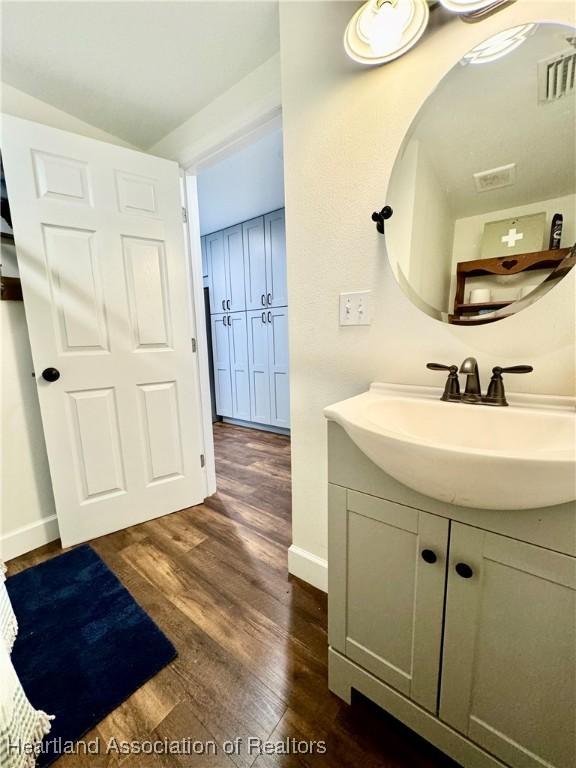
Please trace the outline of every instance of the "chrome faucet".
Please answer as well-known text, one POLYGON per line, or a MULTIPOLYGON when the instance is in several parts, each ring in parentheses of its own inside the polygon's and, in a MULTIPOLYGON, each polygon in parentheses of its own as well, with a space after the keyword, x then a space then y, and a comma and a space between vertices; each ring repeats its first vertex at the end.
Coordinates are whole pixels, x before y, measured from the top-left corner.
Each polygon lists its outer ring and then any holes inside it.
POLYGON ((471 403, 478 403, 482 396, 478 365, 477 360, 473 357, 467 357, 462 363, 459 370, 459 373, 467 375, 465 389, 461 396, 462 402, 471 403))
POLYGON ((445 401, 494 406, 508 406, 506 398, 502 376, 503 373, 529 373, 533 371, 533 367, 528 365, 518 365, 505 368, 497 366, 492 369, 492 376, 486 396, 482 395, 477 359, 469 357, 464 360, 459 369, 454 365, 447 365, 435 363, 428 363, 427 368, 431 370, 446 370, 449 374, 441 400, 445 401), (458 372, 467 376, 465 390, 462 394, 459 385, 458 372))

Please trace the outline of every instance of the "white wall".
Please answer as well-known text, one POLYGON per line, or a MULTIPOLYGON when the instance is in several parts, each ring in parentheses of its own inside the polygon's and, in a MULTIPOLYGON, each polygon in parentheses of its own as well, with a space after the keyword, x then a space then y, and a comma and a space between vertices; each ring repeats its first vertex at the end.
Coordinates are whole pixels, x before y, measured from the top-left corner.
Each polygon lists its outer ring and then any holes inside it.
POLYGON ((276 54, 216 99, 158 142, 149 148, 150 153, 174 160, 187 167, 212 154, 221 146, 227 145, 234 135, 243 136, 248 126, 253 127, 255 122, 261 121, 261 116, 267 113, 271 120, 280 111, 281 101, 280 56, 276 54))
POLYGON ((281 129, 277 128, 228 155, 223 159, 201 170, 197 177, 199 209, 201 234, 207 234, 255 217, 264 213, 284 207, 284 183, 282 134, 281 129))
POLYGON ((482 371, 495 364, 532 363, 536 371, 513 382, 517 390, 565 394, 573 392, 575 379, 574 292, 576 275, 572 274, 537 303, 517 315, 496 324, 466 328, 443 324, 417 311, 401 291, 389 266, 383 237, 377 234, 369 215, 385 203, 388 182, 398 149, 416 112, 438 82, 467 50, 503 28, 540 18, 574 23, 574 5, 568 0, 521 0, 478 24, 465 24, 455 16, 441 23, 447 16, 436 9, 425 38, 403 58, 382 67, 366 69, 347 60, 341 44, 345 25, 359 5, 355 2, 281 2, 281 41, 291 360, 293 504, 293 553, 289 564, 294 573, 322 584, 321 565, 326 556, 327 520, 326 426, 322 411, 326 405, 361 392, 373 381, 441 385, 437 375, 425 369, 426 361, 459 362, 470 354, 477 356, 482 371), (338 327, 338 293, 371 288, 374 299, 374 319, 371 327, 338 327))
MULTIPOLYGON (((33 367, 23 302, 1 301, 0 306, 0 365, 1 369, 0 416, 2 438, 0 484, 0 556, 9 559, 59 537, 36 387, 32 374, 33 367)), ((3 112, 75 133, 125 146, 129 145, 113 136, 16 89, 3 83, 1 87, 3 112)))

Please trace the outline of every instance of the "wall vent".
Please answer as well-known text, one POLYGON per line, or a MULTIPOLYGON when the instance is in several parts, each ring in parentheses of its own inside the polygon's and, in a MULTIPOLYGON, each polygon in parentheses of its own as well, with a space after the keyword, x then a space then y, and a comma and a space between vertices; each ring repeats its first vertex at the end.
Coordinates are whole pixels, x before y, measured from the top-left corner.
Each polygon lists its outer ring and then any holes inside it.
POLYGON ((571 94, 576 91, 576 50, 568 50, 549 59, 539 62, 538 67, 538 75, 539 89, 538 98, 540 103, 544 104, 554 102, 571 94))
POLYGON ((489 191, 513 185, 516 180, 516 163, 473 174, 477 191, 482 192, 489 191))

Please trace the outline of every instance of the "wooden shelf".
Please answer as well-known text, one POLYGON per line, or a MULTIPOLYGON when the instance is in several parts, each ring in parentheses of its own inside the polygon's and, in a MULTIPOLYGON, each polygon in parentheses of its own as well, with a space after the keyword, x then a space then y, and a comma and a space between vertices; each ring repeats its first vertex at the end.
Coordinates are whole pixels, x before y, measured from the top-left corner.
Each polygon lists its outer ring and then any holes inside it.
POLYGON ((515 303, 515 301, 511 300, 509 301, 498 301, 457 304, 455 306, 455 314, 468 313, 468 312, 475 313, 482 310, 495 310, 500 309, 515 303))

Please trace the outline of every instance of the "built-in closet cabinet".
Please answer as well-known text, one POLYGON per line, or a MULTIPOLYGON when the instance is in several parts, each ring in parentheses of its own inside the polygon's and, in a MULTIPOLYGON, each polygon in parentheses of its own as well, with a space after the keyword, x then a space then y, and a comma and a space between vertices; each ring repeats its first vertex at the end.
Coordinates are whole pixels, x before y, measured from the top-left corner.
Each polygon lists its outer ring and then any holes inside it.
POLYGON ((285 221, 284 210, 280 210, 252 220, 243 224, 246 309, 253 310, 265 307, 278 307, 287 305, 286 251, 285 238, 285 221))
POLYGON ((210 279, 210 301, 211 313, 233 312, 245 310, 246 306, 244 282, 244 260, 242 230, 241 224, 205 237, 205 247, 210 279))
POLYGON ((287 305, 285 229, 283 210, 279 210, 202 238, 203 255, 208 272, 213 339, 213 355, 217 414, 281 428, 289 428, 288 310, 287 305), (241 313, 244 324, 233 319, 241 313), (232 336, 235 346, 232 350, 232 336))
POLYGON ((288 311, 286 307, 248 312, 248 351, 250 382, 251 421, 285 428, 290 428, 288 338, 288 311))
POLYGON ((247 343, 246 313, 240 312, 220 315, 213 315, 211 319, 216 407, 218 415, 245 420, 250 420, 250 399, 247 343))
POLYGON ((349 701, 351 686, 361 690, 465 765, 523 768, 573 768, 576 761, 576 558, 548 546, 570 547, 570 541, 559 535, 553 543, 541 523, 544 519, 559 531, 574 515, 571 505, 543 510, 492 512, 464 510, 418 496, 376 469, 335 425, 329 424, 329 604, 330 688, 349 701), (519 532, 536 542, 543 539, 545 547, 480 527, 502 528, 509 535, 511 514, 520 519, 519 532), (393 501, 375 496, 379 489, 389 490, 393 501), (339 484, 349 482, 366 493, 339 484), (435 513, 417 508, 418 502, 435 513))

